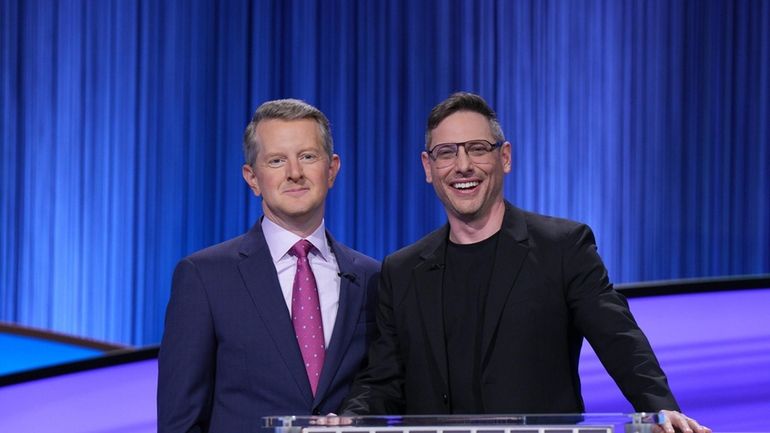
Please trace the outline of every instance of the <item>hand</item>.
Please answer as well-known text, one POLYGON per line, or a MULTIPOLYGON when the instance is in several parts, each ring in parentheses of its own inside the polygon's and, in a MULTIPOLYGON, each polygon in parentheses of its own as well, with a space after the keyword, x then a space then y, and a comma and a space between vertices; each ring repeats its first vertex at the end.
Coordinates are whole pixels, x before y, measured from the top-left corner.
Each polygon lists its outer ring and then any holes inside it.
POLYGON ((709 428, 701 425, 695 420, 686 416, 682 413, 675 411, 663 410, 661 411, 665 416, 665 420, 664 424, 655 426, 654 433, 674 433, 676 431, 683 433, 710 433, 713 431, 709 428))
POLYGON ((310 424, 326 426, 341 426, 352 425, 352 419, 349 417, 339 416, 334 413, 329 413, 325 416, 321 416, 315 417, 311 420, 310 424))

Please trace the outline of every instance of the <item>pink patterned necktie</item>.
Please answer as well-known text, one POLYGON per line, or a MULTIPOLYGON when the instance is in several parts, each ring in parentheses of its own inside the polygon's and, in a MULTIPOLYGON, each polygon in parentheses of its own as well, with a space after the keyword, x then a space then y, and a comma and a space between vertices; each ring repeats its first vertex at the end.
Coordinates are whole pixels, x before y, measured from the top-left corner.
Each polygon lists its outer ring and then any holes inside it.
POLYGON ((309 241, 302 239, 290 249, 289 253, 297 257, 297 268, 293 284, 292 301, 292 321, 313 394, 315 395, 325 355, 325 348, 323 327, 316 281, 308 260, 308 254, 314 247, 309 241))

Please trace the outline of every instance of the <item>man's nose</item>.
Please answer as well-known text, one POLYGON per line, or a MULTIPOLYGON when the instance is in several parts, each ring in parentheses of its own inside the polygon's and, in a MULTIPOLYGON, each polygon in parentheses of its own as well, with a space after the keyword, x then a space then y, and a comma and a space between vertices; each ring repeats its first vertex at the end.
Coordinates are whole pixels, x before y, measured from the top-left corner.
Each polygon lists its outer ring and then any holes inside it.
POLYGON ((458 172, 465 173, 472 170, 473 166, 472 167, 472 162, 470 158, 466 152, 464 146, 459 146, 457 152, 455 163, 455 167, 458 172))
POLYGON ((286 167, 287 172, 286 174, 288 179, 295 181, 297 181, 303 177, 302 166, 298 160, 290 158, 287 162, 286 167))

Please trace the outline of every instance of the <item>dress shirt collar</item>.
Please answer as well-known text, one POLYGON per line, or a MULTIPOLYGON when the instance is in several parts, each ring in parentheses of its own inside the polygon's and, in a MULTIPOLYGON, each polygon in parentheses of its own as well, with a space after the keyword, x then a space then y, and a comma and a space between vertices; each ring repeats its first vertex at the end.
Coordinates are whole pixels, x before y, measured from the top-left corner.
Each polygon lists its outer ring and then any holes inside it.
MULTIPOLYGON (((272 258, 273 262, 276 263, 288 255, 288 252, 297 241, 304 239, 281 227, 264 216, 261 223, 262 230, 272 258)), ((325 222, 323 218, 318 228, 306 238, 317 250, 323 260, 328 261, 328 257, 331 252, 325 233, 325 222)))

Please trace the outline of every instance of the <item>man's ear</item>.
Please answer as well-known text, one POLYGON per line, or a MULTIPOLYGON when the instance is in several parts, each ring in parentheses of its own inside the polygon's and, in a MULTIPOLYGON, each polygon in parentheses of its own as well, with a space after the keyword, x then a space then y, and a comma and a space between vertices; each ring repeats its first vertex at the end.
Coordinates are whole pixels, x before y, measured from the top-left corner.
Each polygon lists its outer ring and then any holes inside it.
POLYGON ((430 162, 430 158, 427 152, 423 151, 421 154, 421 159, 424 171, 425 171, 426 181, 428 183, 432 183, 432 176, 430 162))
POLYGON ((244 180, 255 195, 256 196, 260 196, 261 192, 256 174, 253 168, 247 164, 242 165, 242 175, 244 180))
POLYGON ((512 164, 512 144, 506 140, 503 144, 500 150, 501 154, 504 173, 510 173, 512 164))
POLYGON ((327 183, 328 188, 332 188, 335 180, 338 174, 341 167, 341 160, 337 154, 333 154, 330 162, 328 182, 327 183))

